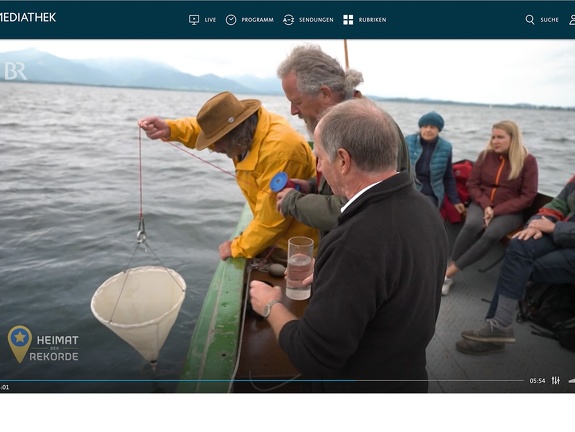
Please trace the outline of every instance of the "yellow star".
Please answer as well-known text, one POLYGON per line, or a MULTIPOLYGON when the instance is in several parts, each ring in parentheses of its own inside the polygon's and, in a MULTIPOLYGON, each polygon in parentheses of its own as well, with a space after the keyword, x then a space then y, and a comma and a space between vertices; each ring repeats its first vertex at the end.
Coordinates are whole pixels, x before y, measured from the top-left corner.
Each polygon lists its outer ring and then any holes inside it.
POLYGON ((20 332, 14 335, 16 340, 16 342, 23 343, 26 336, 26 334, 20 332))

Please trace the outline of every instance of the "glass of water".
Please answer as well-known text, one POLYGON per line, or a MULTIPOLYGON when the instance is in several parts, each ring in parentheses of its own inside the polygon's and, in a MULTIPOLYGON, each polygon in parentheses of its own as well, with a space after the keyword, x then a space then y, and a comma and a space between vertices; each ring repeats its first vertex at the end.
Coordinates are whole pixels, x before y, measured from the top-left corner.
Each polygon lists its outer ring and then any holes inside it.
POLYGON ((304 300, 309 298, 311 293, 311 285, 303 285, 303 281, 313 273, 313 261, 314 241, 310 238, 302 236, 297 236, 289 239, 288 244, 287 274, 286 279, 286 294, 288 298, 295 300, 304 300))

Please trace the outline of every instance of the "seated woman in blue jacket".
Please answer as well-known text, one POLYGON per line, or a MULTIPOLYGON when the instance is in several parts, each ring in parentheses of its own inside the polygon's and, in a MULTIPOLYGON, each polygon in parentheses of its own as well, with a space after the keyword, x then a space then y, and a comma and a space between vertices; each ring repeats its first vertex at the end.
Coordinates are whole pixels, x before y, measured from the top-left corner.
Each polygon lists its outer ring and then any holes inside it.
POLYGON ((445 194, 460 214, 465 211, 465 205, 461 202, 456 189, 456 184, 452 166, 452 144, 439 136, 439 132, 444 128, 444 121, 442 116, 433 111, 424 115, 419 119, 418 124, 420 132, 406 137, 412 169, 415 173, 417 189, 429 198, 439 209, 443 206, 445 194))

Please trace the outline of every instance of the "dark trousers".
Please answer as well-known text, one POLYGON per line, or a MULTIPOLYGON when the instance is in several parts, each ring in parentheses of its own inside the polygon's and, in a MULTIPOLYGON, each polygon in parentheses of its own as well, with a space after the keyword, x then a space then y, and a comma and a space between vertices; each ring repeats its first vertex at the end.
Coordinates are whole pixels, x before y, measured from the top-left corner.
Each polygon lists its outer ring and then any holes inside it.
POLYGON ((453 249, 451 258, 459 270, 463 270, 480 259, 498 242, 509 232, 521 226, 522 220, 522 213, 508 214, 494 217, 487 227, 484 226, 484 210, 473 202, 468 208, 466 218, 463 226, 455 242, 453 249))
POLYGON ((536 239, 520 240, 515 238, 511 240, 506 250, 501 270, 491 304, 486 318, 492 318, 495 314, 497 307, 499 295, 518 300, 522 300, 525 296, 528 281, 539 283, 555 283, 559 284, 575 282, 575 248, 563 248, 556 245, 553 241, 552 235, 544 234, 542 238, 536 239))

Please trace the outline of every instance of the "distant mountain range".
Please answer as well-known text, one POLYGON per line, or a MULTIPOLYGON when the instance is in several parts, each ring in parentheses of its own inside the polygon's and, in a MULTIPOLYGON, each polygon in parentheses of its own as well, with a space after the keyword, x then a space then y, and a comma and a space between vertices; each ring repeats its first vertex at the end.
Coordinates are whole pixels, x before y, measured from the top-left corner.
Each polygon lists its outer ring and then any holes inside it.
MULTIPOLYGON (((280 79, 276 78, 260 78, 253 76, 239 76, 224 78, 211 74, 196 76, 182 72, 169 65, 138 59, 106 59, 68 60, 34 49, 0 53, 0 66, 9 63, 14 67, 1 71, 10 73, 10 80, 4 75, 4 81, 22 81, 38 83, 48 83, 116 87, 143 88, 192 91, 216 92, 227 91, 243 94, 260 94, 283 95, 280 79), (26 81, 18 74, 16 62, 22 63, 25 67, 22 73, 26 76, 26 81)), ((468 103, 440 100, 397 98, 387 98, 365 95, 374 100, 400 102, 487 106, 490 104, 478 103, 468 103)), ((490 106, 532 109, 556 109, 574 111, 575 107, 560 107, 538 106, 523 103, 521 104, 494 104, 490 106)))
MULTIPOLYGON (((236 93, 253 94, 283 94, 279 78, 266 78, 262 79, 251 76, 245 76, 230 78, 224 78, 211 74, 196 76, 182 72, 168 65, 137 59, 105 59, 71 60, 65 59, 34 49, 24 50, 0 53, 0 64, 21 62, 25 67, 22 72, 28 82, 68 84, 98 86, 144 88, 194 91, 219 92, 226 90, 236 93)), ((17 72, 17 65, 10 70, 12 81, 25 81, 17 72)))

